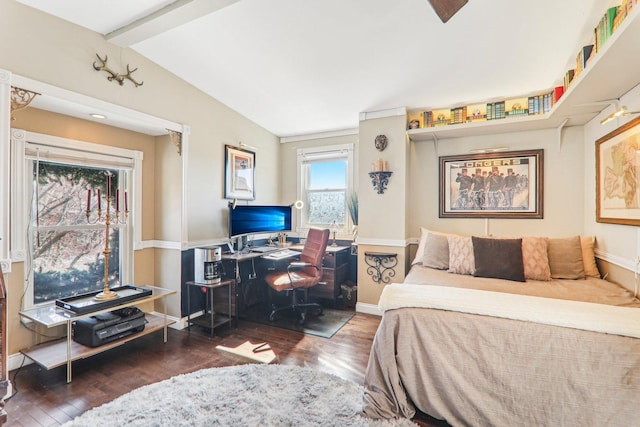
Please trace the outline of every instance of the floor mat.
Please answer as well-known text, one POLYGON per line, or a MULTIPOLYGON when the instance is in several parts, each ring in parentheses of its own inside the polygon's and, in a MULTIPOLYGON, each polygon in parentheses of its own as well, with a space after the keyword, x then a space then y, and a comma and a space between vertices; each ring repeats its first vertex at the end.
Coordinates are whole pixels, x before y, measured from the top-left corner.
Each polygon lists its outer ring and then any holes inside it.
POLYGON ((299 315, 295 314, 291 311, 285 311, 278 313, 277 318, 271 323, 268 318, 270 311, 265 307, 257 306, 246 309, 246 320, 290 330, 298 331, 303 333, 327 338, 331 338, 338 331, 354 316, 355 312, 328 308, 324 308, 322 316, 316 316, 311 309, 307 316, 304 326, 299 324, 299 315))

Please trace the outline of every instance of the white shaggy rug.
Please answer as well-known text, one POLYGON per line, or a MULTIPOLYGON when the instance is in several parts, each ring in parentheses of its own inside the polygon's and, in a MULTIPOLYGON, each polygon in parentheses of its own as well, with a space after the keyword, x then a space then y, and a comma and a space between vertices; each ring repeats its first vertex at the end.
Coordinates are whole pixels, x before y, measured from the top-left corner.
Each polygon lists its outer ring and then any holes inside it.
POLYGON ((294 366, 249 364, 237 366, 206 369, 178 376, 139 388, 97 408, 91 409, 63 427, 128 426, 349 426, 416 426, 408 419, 389 420, 371 420, 362 415, 363 399, 363 388, 357 384, 323 372, 294 366))

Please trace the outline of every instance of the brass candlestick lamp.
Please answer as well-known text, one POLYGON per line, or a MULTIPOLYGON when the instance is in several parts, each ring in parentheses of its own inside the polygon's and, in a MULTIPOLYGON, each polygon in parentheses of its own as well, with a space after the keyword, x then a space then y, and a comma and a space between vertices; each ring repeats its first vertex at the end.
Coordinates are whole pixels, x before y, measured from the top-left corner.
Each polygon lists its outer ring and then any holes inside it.
POLYGON ((124 211, 122 217, 120 217, 120 191, 116 188, 115 195, 115 209, 112 214, 111 203, 112 196, 111 189, 111 180, 112 174, 107 171, 107 182, 106 209, 103 216, 101 206, 101 190, 97 188, 97 219, 93 222, 90 221, 91 206, 91 189, 88 190, 86 216, 88 223, 93 224, 104 222, 105 226, 105 248, 103 252, 104 256, 104 287, 102 292, 98 293, 95 297, 96 300, 102 301, 114 299, 120 296, 116 293, 111 291, 109 287, 109 258, 111 251, 109 245, 109 229, 111 224, 126 224, 129 212, 128 210, 127 191, 123 192, 124 211))

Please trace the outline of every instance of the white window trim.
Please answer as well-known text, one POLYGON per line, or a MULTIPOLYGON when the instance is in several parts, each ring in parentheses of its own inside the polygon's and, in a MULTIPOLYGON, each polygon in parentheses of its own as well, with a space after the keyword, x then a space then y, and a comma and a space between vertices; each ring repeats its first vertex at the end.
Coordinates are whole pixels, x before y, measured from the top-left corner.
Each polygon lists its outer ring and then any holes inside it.
MULTIPOLYGON (((304 188, 302 184, 305 180, 303 166, 305 158, 308 160, 314 160, 329 159, 335 157, 336 153, 346 153, 347 163, 347 177, 346 196, 355 191, 354 186, 355 165, 354 162, 354 144, 349 143, 347 144, 340 144, 320 147, 302 148, 297 148, 297 191, 298 199, 302 201, 304 188)), ((300 210, 296 210, 296 219, 297 229, 301 231, 306 231, 309 229, 308 225, 302 223, 303 214, 300 210)), ((338 230, 340 233, 349 233, 353 225, 349 214, 347 210, 346 215, 345 227, 338 230)))
MULTIPOLYGON (((12 261, 27 261, 28 236, 26 231, 29 208, 29 202, 26 197, 31 180, 25 173, 25 165, 27 160, 34 156, 26 153, 37 147, 42 151, 42 160, 47 161, 47 151, 56 156, 62 154, 77 159, 82 159, 83 153, 99 159, 109 160, 111 164, 120 164, 121 168, 131 169, 131 181, 128 190, 129 198, 133 203, 129 216, 131 223, 130 233, 123 246, 125 249, 122 255, 127 260, 122 265, 122 273, 121 282, 126 283, 132 283, 134 275, 133 251, 143 248, 141 231, 142 167, 143 153, 138 151, 30 132, 19 129, 11 129, 11 167, 12 173, 10 197, 11 213, 11 239, 10 244, 12 261)), ((25 278, 25 284, 27 288, 24 300, 25 308, 33 306, 33 286, 29 286, 33 280, 31 276, 25 278)), ((25 269, 25 275, 29 274, 29 269, 25 269)))

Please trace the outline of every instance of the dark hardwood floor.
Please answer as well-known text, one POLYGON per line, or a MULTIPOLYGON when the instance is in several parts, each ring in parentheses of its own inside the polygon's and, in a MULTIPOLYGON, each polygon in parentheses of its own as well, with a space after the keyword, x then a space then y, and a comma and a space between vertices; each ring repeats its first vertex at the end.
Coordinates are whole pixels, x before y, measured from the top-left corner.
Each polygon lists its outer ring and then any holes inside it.
MULTIPOLYGON (((205 368, 245 364, 247 360, 215 349, 215 345, 235 346, 249 340, 253 343, 269 342, 278 358, 276 363, 309 367, 338 375, 362 385, 372 340, 380 320, 377 316, 358 313, 331 339, 323 338, 241 320, 236 328, 220 327, 212 339, 205 330, 194 327, 191 333, 170 329, 167 343, 162 343, 162 332, 154 333, 88 359, 73 362, 73 382, 66 384, 66 369, 63 367, 47 371, 34 364, 29 365, 10 373, 10 378, 19 391, 5 403, 9 418, 6 426, 55 426, 70 420, 86 411, 109 401, 136 388, 181 374, 205 368)), ((440 427, 448 425, 423 414, 413 420, 418 425, 430 427, 440 427)))

